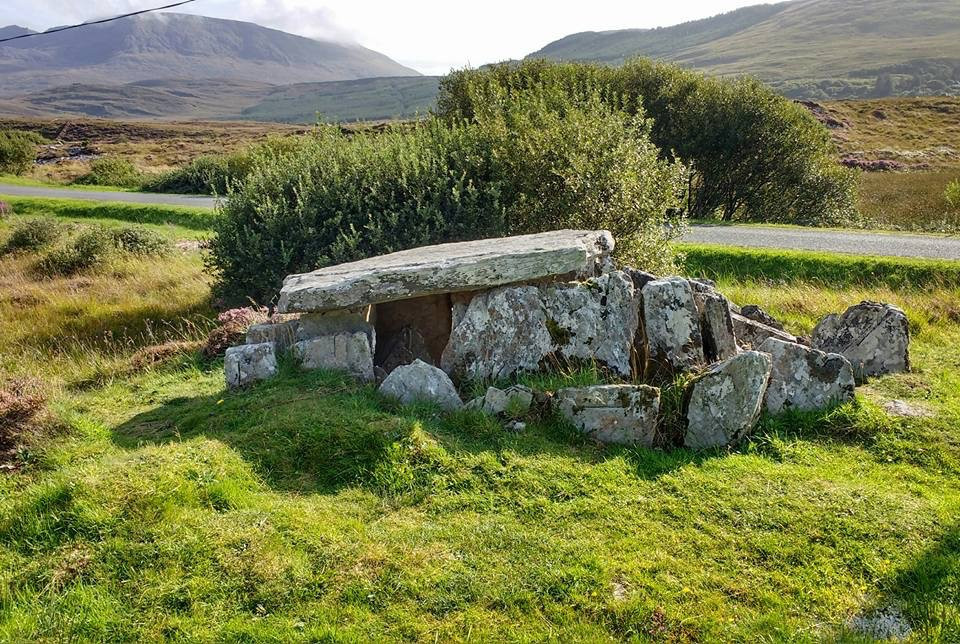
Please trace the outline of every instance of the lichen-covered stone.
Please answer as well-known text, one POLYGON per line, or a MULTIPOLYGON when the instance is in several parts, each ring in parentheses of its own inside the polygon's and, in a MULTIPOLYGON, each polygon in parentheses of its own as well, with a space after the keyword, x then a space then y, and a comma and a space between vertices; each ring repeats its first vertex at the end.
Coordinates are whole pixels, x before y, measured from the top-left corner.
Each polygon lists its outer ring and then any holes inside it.
POLYGON ((838 353, 830 354, 793 343, 784 342, 775 338, 769 338, 758 348, 762 352, 770 354, 772 361, 771 375, 766 396, 766 408, 769 413, 775 414, 788 410, 809 411, 823 409, 835 404, 853 399, 855 384, 853 369, 848 360, 838 353))
POLYGON ((905 312, 893 305, 866 301, 849 308, 843 315, 830 314, 820 321, 813 332, 812 345, 818 350, 841 354, 851 362, 858 380, 871 376, 909 371, 910 367, 909 352, 909 325, 905 312))
POLYGON ((784 331, 784 325, 759 306, 750 304, 742 306, 740 314, 749 319, 780 331, 784 331))
POLYGON ((716 293, 695 293, 695 299, 699 313, 704 354, 707 362, 711 363, 727 359, 737 355, 738 349, 729 302, 725 297, 716 293))
POLYGON ((297 341, 299 320, 290 320, 284 322, 255 324, 248 329, 246 336, 246 344, 274 343, 277 353, 283 353, 290 349, 297 341))
POLYGON ((685 397, 684 416, 686 427, 683 446, 694 449, 705 449, 731 445, 748 435, 759 418, 771 370, 771 359, 768 354, 752 351, 747 351, 714 366, 691 383, 685 397))
POLYGON ((449 411, 461 408, 463 404, 450 378, 440 369, 426 363, 421 360, 416 360, 411 364, 398 367, 385 378, 379 389, 382 394, 396 399, 403 403, 411 403, 417 401, 432 402, 449 411))
POLYGON ((609 231, 561 230, 537 234, 428 246, 324 268, 308 273, 288 276, 284 281, 278 305, 280 313, 328 311, 437 294, 481 290, 506 285, 571 275, 591 277, 607 267, 615 243, 609 231))
POLYGON ((648 347, 648 359, 655 369, 665 371, 688 371, 703 365, 705 358, 703 350, 699 316, 689 281, 679 276, 651 281, 642 288, 643 316, 646 339, 648 347))
POLYGON ((519 372, 537 370, 542 359, 551 353, 553 345, 538 288, 533 286, 499 288, 475 295, 460 318, 459 324, 452 330, 450 338, 441 358, 441 368, 453 377, 472 379, 502 379, 519 372))
POLYGON ((227 349, 224 361, 224 366, 226 383, 229 388, 236 388, 245 386, 254 382, 270 378, 276 375, 278 368, 275 347, 272 342, 237 346, 227 349))
POLYGON ((491 415, 504 415, 514 418, 521 417, 529 412, 534 396, 533 392, 530 388, 520 385, 514 385, 504 390, 494 387, 489 387, 484 395, 473 399, 464 406, 468 409, 475 409, 491 415))
POLYGON ((638 304, 632 280, 625 272, 616 271, 583 282, 549 286, 541 289, 543 303, 553 341, 553 350, 562 358, 569 361, 597 362, 621 376, 628 377, 632 374, 631 359, 634 339, 638 325, 638 304))
POLYGON ((587 436, 599 442, 635 446, 653 446, 656 437, 657 419, 659 413, 660 393, 659 389, 647 386, 621 385, 603 385, 581 388, 568 388, 557 391, 552 401, 554 408, 587 436))
POLYGON ((520 372, 539 370, 547 360, 595 362, 619 375, 627 377, 631 376, 631 356, 638 323, 638 308, 632 281, 624 272, 615 271, 586 281, 542 286, 506 287, 478 294, 471 300, 465 311, 457 314, 458 323, 453 330, 441 359, 441 367, 454 377, 476 379, 501 379, 520 372))
POLYGON ((798 338, 790 334, 745 317, 735 312, 730 312, 738 345, 742 349, 751 350, 756 349, 768 339, 772 337, 787 342, 798 343, 798 338))
POLYGON ((298 362, 304 369, 326 369, 344 371, 360 380, 369 382, 375 380, 373 357, 373 348, 366 333, 362 331, 356 331, 326 335, 298 342, 293 345, 293 355, 298 362))

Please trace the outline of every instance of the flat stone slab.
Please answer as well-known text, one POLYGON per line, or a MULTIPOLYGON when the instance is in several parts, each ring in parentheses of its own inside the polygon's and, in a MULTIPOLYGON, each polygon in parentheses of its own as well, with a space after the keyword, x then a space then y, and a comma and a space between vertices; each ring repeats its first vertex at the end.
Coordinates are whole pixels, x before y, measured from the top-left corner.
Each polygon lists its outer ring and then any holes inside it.
POLYGON ((324 268, 309 273, 290 275, 284 281, 277 309, 282 313, 322 312, 438 294, 472 291, 572 274, 593 277, 595 267, 606 260, 614 247, 613 236, 607 231, 561 230, 538 234, 427 246, 324 268))

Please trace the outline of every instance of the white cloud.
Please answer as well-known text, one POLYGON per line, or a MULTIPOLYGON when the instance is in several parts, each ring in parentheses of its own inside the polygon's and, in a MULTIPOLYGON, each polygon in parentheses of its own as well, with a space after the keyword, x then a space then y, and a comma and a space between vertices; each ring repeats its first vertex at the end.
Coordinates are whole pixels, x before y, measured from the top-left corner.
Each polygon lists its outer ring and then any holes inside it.
MULTIPOLYGON (((402 3, 368 0, 201 0, 173 10, 241 20, 245 20, 313 38, 356 41, 426 73, 443 73, 452 68, 522 57, 557 38, 579 31, 666 26, 754 4, 759 0, 678 0, 674 2, 595 0, 586 3, 581 0, 491 0, 467 3, 454 0, 422 0, 402 3)), ((0 0, 0 25, 16 23, 38 29, 165 4, 163 0, 88 0, 68 3, 63 0, 0 0)))

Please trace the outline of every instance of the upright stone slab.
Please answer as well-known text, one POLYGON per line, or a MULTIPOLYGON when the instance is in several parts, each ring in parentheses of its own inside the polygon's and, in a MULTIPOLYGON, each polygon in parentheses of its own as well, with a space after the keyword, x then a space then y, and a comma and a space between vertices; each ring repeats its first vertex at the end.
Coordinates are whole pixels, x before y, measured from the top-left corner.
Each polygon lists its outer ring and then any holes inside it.
POLYGON ((830 354, 793 343, 784 342, 775 338, 769 338, 760 346, 759 351, 770 354, 772 359, 772 370, 766 396, 766 408, 769 413, 775 414, 788 410, 809 411, 822 409, 853 398, 855 387, 854 371, 848 360, 840 354, 830 354))
POLYGON ((446 410, 451 411, 461 408, 463 404, 453 384, 445 373, 441 370, 420 360, 416 360, 411 364, 398 367, 386 377, 379 389, 382 394, 395 398, 404 404, 418 401, 433 402, 446 410))
POLYGON ((771 371, 771 357, 767 354, 749 350, 714 366, 703 374, 690 385, 685 398, 684 416, 686 423, 684 446, 693 449, 705 449, 733 445, 750 432, 759 418, 771 371))
POLYGON ((700 326, 700 318, 695 303, 690 283, 682 277, 671 277, 648 282, 642 289, 643 315, 649 358, 655 369, 663 371, 690 371, 705 363, 700 326))
POLYGON ((249 345, 244 345, 228 348, 225 355, 224 366, 226 383, 229 388, 236 388, 245 386, 257 381, 267 379, 276 375, 278 368, 274 344, 269 342, 249 345))
POLYGON ((631 357, 638 326, 638 304, 632 280, 626 272, 616 271, 579 283, 546 286, 541 289, 543 304, 554 351, 562 358, 569 361, 595 362, 623 377, 631 377, 631 357))
POLYGON ((552 350, 552 342, 538 288, 533 286, 499 288, 478 294, 471 301, 452 332, 441 359, 442 369, 456 378, 479 379, 502 379, 519 372, 538 370, 541 362, 552 350))
POLYGON ((830 314, 819 322, 814 331, 812 341, 813 347, 822 351, 841 354, 849 360, 858 379, 890 373, 904 372, 910 370, 909 349, 909 325, 905 313, 898 307, 888 304, 865 301, 848 309, 843 315, 830 314))
POLYGON ((695 299, 699 313, 704 354, 707 362, 712 363, 734 357, 738 352, 737 340, 735 334, 729 302, 726 298, 717 293, 695 293, 695 299))
POLYGON ((557 391, 553 399, 554 408, 587 436, 600 442, 633 446, 637 445, 651 447, 655 442, 660 400, 660 390, 653 387, 626 385, 603 385, 580 388, 568 388, 557 391))
POLYGON ((309 273, 288 276, 284 281, 278 305, 280 313, 329 311, 438 294, 472 291, 569 275, 590 277, 609 265, 609 257, 615 242, 609 231, 584 231, 562 230, 539 234, 428 246, 325 268, 309 273))
POLYGON ((293 347, 294 357, 304 369, 326 369, 344 371, 360 380, 369 382, 374 380, 373 348, 367 334, 361 331, 330 334, 297 342, 293 347))

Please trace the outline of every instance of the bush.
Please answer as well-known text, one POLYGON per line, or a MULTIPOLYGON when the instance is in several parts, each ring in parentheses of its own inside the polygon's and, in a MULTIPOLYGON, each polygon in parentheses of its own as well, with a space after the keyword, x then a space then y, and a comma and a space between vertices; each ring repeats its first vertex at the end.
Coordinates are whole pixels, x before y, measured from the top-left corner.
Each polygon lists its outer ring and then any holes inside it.
POLYGON ((18 223, 13 228, 13 232, 3 248, 4 253, 17 251, 34 252, 42 249, 52 244, 64 234, 64 226, 58 221, 50 217, 41 217, 26 220, 18 223))
POLYGON ((85 229, 66 245, 52 251, 42 258, 37 265, 37 271, 41 274, 47 276, 71 276, 83 271, 96 267, 106 261, 115 249, 112 233, 104 227, 97 226, 85 229))
POLYGON ((13 130, 0 130, 0 173, 6 173, 20 175, 27 171, 35 161, 36 155, 36 146, 43 141, 38 135, 32 132, 25 132, 13 130))
POLYGON ((268 314, 265 309, 249 307, 243 307, 227 310, 219 314, 217 318, 218 325, 209 333, 202 350, 203 355, 209 358, 214 358, 223 355, 227 349, 233 346, 244 343, 247 331, 252 325, 267 322, 268 314))
POLYGON ((131 254, 146 256, 161 256, 167 254, 171 248, 169 241, 158 234, 145 228, 139 227, 123 227, 111 231, 113 244, 117 250, 131 254))
POLYGON ((944 198, 951 207, 955 209, 960 209, 960 178, 949 183, 946 188, 944 194, 944 198))
POLYGON ((263 156, 274 158, 280 157, 293 151, 300 143, 296 137, 270 137, 265 142, 254 145, 243 151, 227 155, 207 155, 196 158, 187 165, 151 178, 144 182, 143 187, 144 191, 189 194, 209 194, 226 195, 236 185, 243 181, 249 173, 256 159, 263 156))
POLYGON ((646 113, 653 120, 651 138, 666 159, 678 159, 690 167, 687 211, 691 217, 711 217, 719 213, 726 221, 734 218, 801 223, 843 223, 855 214, 856 172, 839 168, 828 132, 809 112, 752 79, 727 80, 715 79, 670 65, 638 60, 617 68, 596 65, 537 61, 454 72, 442 81, 437 114, 451 122, 476 119, 479 115, 510 103, 490 101, 492 97, 546 87, 558 88, 573 99, 585 91, 594 91, 612 108, 632 114, 646 113))
POLYGON ((211 245, 209 265, 217 277, 221 296, 271 302, 286 274, 428 244, 567 228, 609 228, 619 240, 620 253, 654 270, 667 270, 671 260, 663 214, 678 203, 682 180, 680 169, 657 159, 657 151, 648 139, 649 121, 604 107, 596 96, 588 96, 562 113, 546 108, 557 96, 541 91, 517 99, 509 110, 493 111, 469 123, 446 123, 435 119, 410 127, 389 129, 381 134, 360 133, 347 137, 335 128, 324 128, 292 152, 283 156, 261 156, 243 186, 228 199, 211 245))
POLYGON ((4 220, 11 215, 14 214, 14 210, 11 204, 0 200, 0 220, 4 220))
POLYGON ((90 172, 76 180, 75 184, 111 186, 126 188, 139 188, 143 182, 143 176, 130 160, 116 158, 103 158, 92 162, 90 172))

